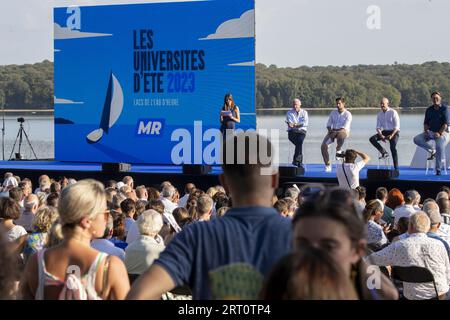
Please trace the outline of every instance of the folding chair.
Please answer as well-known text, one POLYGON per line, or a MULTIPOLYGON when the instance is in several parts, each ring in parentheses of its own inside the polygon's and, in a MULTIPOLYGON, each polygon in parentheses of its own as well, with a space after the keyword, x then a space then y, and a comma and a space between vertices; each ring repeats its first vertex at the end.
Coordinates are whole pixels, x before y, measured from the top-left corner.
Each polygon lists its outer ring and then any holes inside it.
POLYGON ((397 280, 402 282, 413 283, 428 283, 432 282, 434 286, 436 296, 429 300, 439 300, 439 295, 434 277, 432 273, 427 268, 415 266, 404 267, 396 266, 392 266, 392 274, 391 272, 392 279, 397 280))

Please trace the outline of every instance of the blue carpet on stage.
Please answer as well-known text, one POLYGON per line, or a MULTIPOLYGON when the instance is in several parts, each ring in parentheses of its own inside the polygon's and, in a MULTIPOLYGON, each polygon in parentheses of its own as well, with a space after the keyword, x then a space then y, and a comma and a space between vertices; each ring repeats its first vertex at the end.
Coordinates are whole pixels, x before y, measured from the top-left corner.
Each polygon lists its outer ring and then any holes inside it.
MULTIPOLYGON (((97 163, 79 163, 50 161, 0 161, 0 170, 28 170, 51 171, 67 171, 90 172, 101 172, 101 164, 97 163)), ((412 181, 450 181, 450 170, 446 176, 444 170, 441 176, 436 176, 432 168, 426 176, 425 169, 413 169, 406 167, 400 167, 400 176, 395 180, 412 181)), ((156 165, 132 165, 131 169, 131 173, 182 174, 182 166, 156 165)), ((304 178, 332 179, 336 177, 335 165, 333 165, 333 171, 328 173, 324 171, 324 166, 321 164, 306 164, 304 178)), ((378 166, 368 166, 361 171, 360 178, 367 179, 367 169, 376 169, 378 166)), ((216 175, 222 172, 220 166, 214 166, 211 174, 216 175)))

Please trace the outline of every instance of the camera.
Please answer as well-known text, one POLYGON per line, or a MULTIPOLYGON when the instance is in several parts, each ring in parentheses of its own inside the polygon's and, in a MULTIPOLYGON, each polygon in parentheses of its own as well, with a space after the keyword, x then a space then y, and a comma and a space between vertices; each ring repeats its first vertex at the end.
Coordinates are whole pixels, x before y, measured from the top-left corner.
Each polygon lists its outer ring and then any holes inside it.
POLYGON ((20 118, 17 118, 17 121, 20 123, 24 123, 25 121, 26 120, 22 117, 18 117, 20 118))

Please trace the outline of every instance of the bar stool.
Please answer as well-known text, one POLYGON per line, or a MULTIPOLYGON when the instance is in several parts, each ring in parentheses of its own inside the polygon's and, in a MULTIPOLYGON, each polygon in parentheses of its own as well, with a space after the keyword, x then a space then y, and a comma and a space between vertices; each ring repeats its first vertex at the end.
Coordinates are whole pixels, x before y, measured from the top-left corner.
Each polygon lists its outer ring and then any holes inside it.
MULTIPOLYGON (((382 167, 383 167, 389 170, 391 169, 390 158, 390 156, 388 152, 386 151, 388 155, 387 157, 383 158, 381 158, 381 154, 382 155, 380 152, 380 157, 378 158, 378 162, 377 169, 379 169, 382 167)), ((382 141, 384 144, 384 150, 388 150, 386 149, 387 143, 387 141, 382 141)))

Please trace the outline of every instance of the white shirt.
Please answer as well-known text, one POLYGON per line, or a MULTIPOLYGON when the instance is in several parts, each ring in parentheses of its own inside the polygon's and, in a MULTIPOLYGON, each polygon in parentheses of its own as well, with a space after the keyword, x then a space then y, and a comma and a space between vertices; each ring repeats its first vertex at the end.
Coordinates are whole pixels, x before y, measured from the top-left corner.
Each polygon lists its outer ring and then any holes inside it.
MULTIPOLYGON (((405 239, 397 241, 388 246, 382 250, 374 253, 367 257, 367 262, 373 264, 381 266, 415 266, 424 267, 431 271, 434 277, 439 295, 449 292, 450 274, 450 265, 447 253, 443 244, 438 240, 430 238, 424 233, 414 233, 405 239)), ((409 283, 404 283, 404 296, 408 299, 413 300, 430 299, 435 297, 435 291, 432 283, 419 284, 409 283)))
POLYGON ((6 232, 6 237, 9 242, 13 242, 20 238, 21 237, 27 234, 27 231, 22 226, 18 225, 16 225, 11 229, 6 232))
POLYGON ((172 228, 173 227, 177 233, 181 231, 181 229, 172 214, 173 210, 178 207, 175 203, 166 198, 162 198, 161 202, 162 201, 165 207, 163 216, 164 220, 171 224, 172 228))
POLYGON ((180 198, 179 203, 179 207, 186 207, 189 196, 189 194, 185 194, 184 196, 180 198))
POLYGON ((388 241, 388 240, 384 233, 383 229, 379 224, 372 220, 368 220, 366 227, 367 231, 367 243, 369 244, 373 244, 379 246, 385 245, 388 241))
POLYGON ((123 261, 125 260, 125 252, 123 249, 116 247, 115 246, 112 242, 107 239, 95 239, 91 241, 91 247, 101 252, 103 252, 113 256, 117 256, 118 257, 123 261))
POLYGON ((344 167, 338 163, 336 172, 339 184, 340 187, 348 189, 354 189, 359 186, 359 173, 361 169, 365 166, 365 162, 362 160, 360 160, 355 163, 343 163, 344 167), (348 182, 346 181, 348 177, 348 182), (345 169, 345 174, 344 172, 345 169))
POLYGON ((125 262, 125 266, 129 274, 141 274, 148 270, 148 269, 159 256, 160 253, 165 249, 164 242, 161 240, 158 241, 151 237, 145 235, 141 235, 125 249, 126 255, 125 262))
POLYGON ((347 132, 348 135, 350 133, 350 129, 352 118, 351 114, 348 110, 344 110, 341 114, 338 110, 334 110, 330 113, 329 118, 327 123, 327 127, 331 127, 333 129, 340 129, 344 128, 347 132))
POLYGON ((126 217, 125 222, 125 234, 128 234, 128 230, 129 231, 131 226, 134 222, 134 219, 129 217, 126 217))
POLYGON ((382 111, 378 113, 377 118, 377 129, 382 130, 380 131, 386 130, 391 131, 396 130, 394 129, 400 130, 400 122, 399 117, 397 111, 394 110, 390 108, 388 108, 386 112, 382 111))
POLYGON ((413 214, 417 212, 417 211, 412 205, 406 204, 396 208, 393 213, 394 215, 394 220, 395 224, 397 224, 400 218, 404 217, 408 218, 413 214))
POLYGON ((287 112, 286 117, 286 121, 292 124, 298 125, 302 126, 298 128, 288 128, 288 131, 293 131, 297 132, 302 131, 306 132, 309 122, 308 113, 306 110, 302 109, 298 112, 294 109, 292 109, 287 112))
POLYGON ((128 231, 126 238, 126 242, 129 244, 133 242, 138 238, 140 234, 136 221, 133 221, 128 231))

